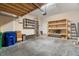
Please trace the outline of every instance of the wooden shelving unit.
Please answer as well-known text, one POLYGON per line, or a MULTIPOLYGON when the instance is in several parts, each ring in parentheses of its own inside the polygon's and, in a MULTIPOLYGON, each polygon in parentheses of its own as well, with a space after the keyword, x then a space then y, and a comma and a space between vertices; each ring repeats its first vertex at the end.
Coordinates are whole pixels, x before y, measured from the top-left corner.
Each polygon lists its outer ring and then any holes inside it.
POLYGON ((50 21, 48 21, 48 36, 54 36, 64 38, 66 38, 67 40, 69 32, 68 27, 69 29, 69 24, 70 24, 68 20, 64 19, 60 20, 50 21))

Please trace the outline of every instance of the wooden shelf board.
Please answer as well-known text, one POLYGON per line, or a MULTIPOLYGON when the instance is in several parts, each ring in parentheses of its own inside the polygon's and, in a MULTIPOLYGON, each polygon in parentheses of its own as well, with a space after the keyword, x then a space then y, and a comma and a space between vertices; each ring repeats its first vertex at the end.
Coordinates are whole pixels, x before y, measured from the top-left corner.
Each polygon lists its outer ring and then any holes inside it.
POLYGON ((62 22, 60 23, 65 22, 68 20, 64 19, 62 20, 60 20, 48 21, 48 23, 55 23, 62 22))
POLYGON ((49 30, 53 30, 64 29, 66 30, 66 28, 48 28, 49 30))
MULTIPOLYGON (((61 34, 56 34, 59 35, 68 35, 65 33, 59 33, 61 34)), ((56 33, 49 33, 47 34, 52 34, 52 35, 56 33)))
POLYGON ((66 25, 66 23, 56 23, 54 24, 49 24, 49 26, 52 25, 51 26, 55 25, 53 26, 58 25, 66 25))

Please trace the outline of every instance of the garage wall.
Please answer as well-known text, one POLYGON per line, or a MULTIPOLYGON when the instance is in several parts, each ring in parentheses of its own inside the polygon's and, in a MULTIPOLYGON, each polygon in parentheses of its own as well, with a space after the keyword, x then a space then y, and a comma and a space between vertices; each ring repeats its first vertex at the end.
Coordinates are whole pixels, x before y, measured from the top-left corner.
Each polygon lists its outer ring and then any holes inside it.
POLYGON ((35 20, 35 18, 33 16, 29 15, 25 15, 25 16, 17 18, 18 19, 11 18, 1 17, 3 18, 0 17, 1 22, 0 29, 1 32, 10 31, 22 31, 22 33, 28 35, 35 34, 35 30, 33 29, 23 29, 23 19, 25 18, 35 20), (19 23, 20 22, 22 23, 19 23))
POLYGON ((6 24, 1 26, 1 32, 9 31, 13 31, 13 21, 10 22, 6 24))
POLYGON ((28 35, 35 34, 35 30, 33 29, 23 29, 23 19, 25 18, 34 20, 36 19, 32 16, 30 15, 26 15, 22 17, 20 17, 14 21, 14 30, 17 31, 22 31, 22 33, 28 35), (19 23, 20 22, 22 23, 19 23))
POLYGON ((9 16, 1 15, 0 16, 0 31, 2 32, 9 31, 13 31, 13 25, 14 27, 13 23, 13 19, 15 18, 9 16))
POLYGON ((48 24, 47 26, 48 22, 49 21, 54 20, 58 20, 65 19, 69 20, 73 23, 76 23, 76 25, 79 21, 79 12, 72 11, 70 12, 69 12, 58 14, 53 15, 49 17, 47 17, 47 16, 40 20, 40 25, 41 23, 40 28, 40 30, 42 30, 44 34, 47 34, 48 30, 48 24))

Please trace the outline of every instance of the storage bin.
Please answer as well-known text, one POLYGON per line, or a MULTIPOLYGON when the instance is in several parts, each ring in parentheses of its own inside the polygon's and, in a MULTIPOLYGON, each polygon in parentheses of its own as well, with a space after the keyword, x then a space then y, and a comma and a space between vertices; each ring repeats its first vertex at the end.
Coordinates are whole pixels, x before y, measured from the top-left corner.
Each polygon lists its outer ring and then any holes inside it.
POLYGON ((14 45, 16 42, 16 32, 5 32, 3 35, 4 39, 3 37, 3 46, 7 46, 14 45))
POLYGON ((0 48, 2 48, 2 32, 0 32, 0 48))

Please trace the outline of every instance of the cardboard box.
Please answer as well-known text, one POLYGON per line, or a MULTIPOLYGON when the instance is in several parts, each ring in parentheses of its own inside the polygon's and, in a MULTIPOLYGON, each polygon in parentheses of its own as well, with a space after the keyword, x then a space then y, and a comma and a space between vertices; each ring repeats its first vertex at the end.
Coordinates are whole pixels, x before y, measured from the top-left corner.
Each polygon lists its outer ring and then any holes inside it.
POLYGON ((22 35, 21 31, 16 31, 17 39, 17 41, 22 41, 22 35))

